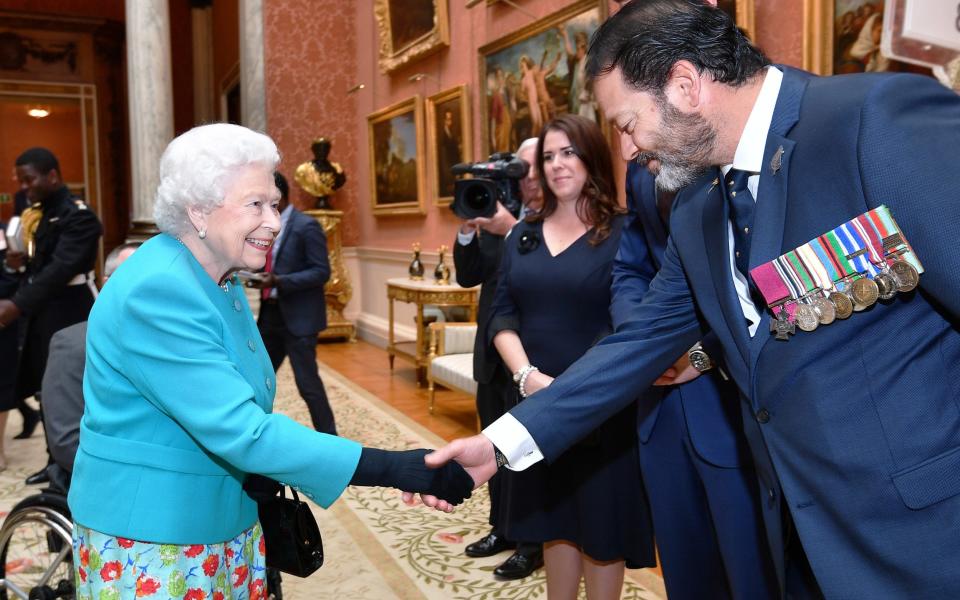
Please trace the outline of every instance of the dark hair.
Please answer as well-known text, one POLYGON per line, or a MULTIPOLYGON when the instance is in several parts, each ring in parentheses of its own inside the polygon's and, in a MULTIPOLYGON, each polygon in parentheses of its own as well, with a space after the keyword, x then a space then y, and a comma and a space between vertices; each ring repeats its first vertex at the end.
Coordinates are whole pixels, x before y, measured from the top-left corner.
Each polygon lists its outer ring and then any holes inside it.
POLYGON ((60 168, 58 160, 54 154, 48 149, 41 147, 34 147, 25 151, 16 158, 15 166, 31 166, 41 175, 48 175, 53 169, 60 173, 60 168))
POLYGON ((613 216, 625 212, 617 203, 617 195, 610 149, 598 124, 591 120, 574 114, 562 114, 545 125, 538 139, 536 158, 543 198, 543 208, 527 220, 532 222, 546 218, 557 210, 558 199, 547 184, 543 157, 545 136, 551 131, 562 131, 568 138, 574 152, 583 163, 587 172, 587 178, 576 206, 577 213, 581 220, 594 226, 595 230, 590 242, 594 246, 609 237, 613 216))
POLYGON ((700 0, 633 0, 600 26, 593 36, 589 47, 585 69, 588 78, 593 79, 619 68, 626 84, 637 90, 659 94, 664 89, 676 61, 687 60, 701 73, 708 71, 715 81, 734 86, 742 85, 769 64, 769 59, 752 44, 727 13, 700 0))
POLYGON ((284 176, 277 170, 274 174, 275 185, 278 189, 281 197, 285 202, 288 198, 289 194, 289 186, 288 182, 284 176))

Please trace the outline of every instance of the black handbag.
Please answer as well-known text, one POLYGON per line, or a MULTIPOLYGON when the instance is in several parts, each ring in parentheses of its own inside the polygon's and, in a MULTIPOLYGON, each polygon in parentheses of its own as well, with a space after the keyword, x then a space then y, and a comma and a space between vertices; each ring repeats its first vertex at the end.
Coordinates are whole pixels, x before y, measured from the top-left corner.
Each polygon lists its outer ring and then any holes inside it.
POLYGON ((257 475, 249 475, 243 487, 258 504, 258 514, 265 542, 267 566, 298 577, 307 577, 321 567, 324 559, 321 535, 315 519, 307 503, 300 501, 296 490, 291 488, 293 498, 287 498, 285 494, 286 487, 270 479, 257 475))

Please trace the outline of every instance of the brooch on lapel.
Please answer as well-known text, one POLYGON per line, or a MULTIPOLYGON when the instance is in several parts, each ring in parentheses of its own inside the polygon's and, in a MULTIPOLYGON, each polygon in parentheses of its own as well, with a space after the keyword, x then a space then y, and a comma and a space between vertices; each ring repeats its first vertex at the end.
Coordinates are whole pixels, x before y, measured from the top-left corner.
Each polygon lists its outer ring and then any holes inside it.
POLYGON ((772 175, 776 175, 782 166, 782 156, 784 152, 783 146, 781 144, 775 152, 771 160, 770 165, 772 175))
POLYGON ((518 242, 518 252, 523 255, 533 251, 539 247, 540 243, 540 236, 534 230, 526 230, 520 234, 518 242))

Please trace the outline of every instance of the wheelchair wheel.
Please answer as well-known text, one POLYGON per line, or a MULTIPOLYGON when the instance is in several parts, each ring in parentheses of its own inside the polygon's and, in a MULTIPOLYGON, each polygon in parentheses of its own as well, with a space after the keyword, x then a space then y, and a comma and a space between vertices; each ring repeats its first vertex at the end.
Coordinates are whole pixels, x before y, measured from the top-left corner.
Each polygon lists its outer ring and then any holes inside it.
POLYGON ((66 498, 60 494, 45 492, 24 499, 11 510, 0 529, 0 600, 38 600, 75 599, 74 575, 72 560, 72 524, 66 498))

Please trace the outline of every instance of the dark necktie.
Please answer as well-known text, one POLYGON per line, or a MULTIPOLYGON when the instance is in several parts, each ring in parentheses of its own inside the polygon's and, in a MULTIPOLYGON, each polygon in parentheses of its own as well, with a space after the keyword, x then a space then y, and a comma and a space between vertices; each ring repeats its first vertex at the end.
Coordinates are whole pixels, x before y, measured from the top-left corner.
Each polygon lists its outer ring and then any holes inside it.
POLYGON ((754 217, 756 202, 748 188, 748 178, 753 173, 736 169, 730 169, 724 179, 724 189, 733 226, 735 261, 737 267, 749 283, 748 265, 754 217))

